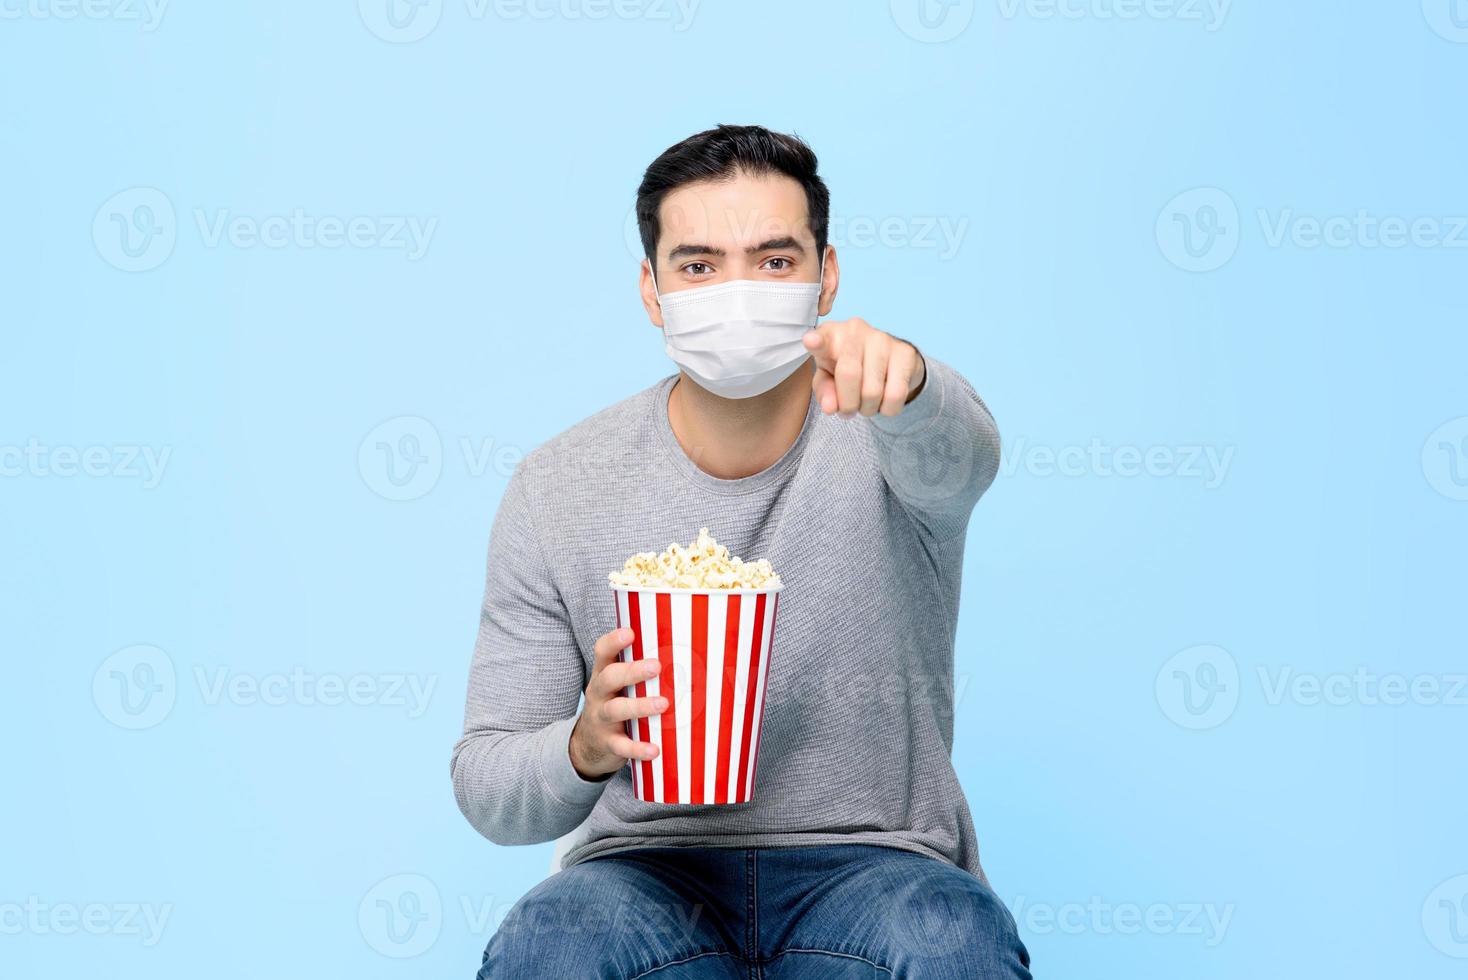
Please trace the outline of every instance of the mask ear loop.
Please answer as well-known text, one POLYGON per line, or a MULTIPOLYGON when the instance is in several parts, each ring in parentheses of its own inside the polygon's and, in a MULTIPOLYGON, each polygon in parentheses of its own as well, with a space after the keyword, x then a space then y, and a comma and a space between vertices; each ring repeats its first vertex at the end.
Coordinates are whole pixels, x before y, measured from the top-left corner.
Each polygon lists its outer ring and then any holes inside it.
POLYGON ((647 261, 649 273, 654 285, 655 296, 660 300, 660 294, 656 278, 654 259, 648 257, 647 261))

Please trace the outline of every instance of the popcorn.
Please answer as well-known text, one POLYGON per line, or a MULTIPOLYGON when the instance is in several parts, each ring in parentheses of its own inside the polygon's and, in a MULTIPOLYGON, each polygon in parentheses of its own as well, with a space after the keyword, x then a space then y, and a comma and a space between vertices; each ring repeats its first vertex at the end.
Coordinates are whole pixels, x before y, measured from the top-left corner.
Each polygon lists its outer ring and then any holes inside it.
POLYGON ((608 575, 612 587, 637 589, 648 588, 685 588, 709 590, 730 589, 770 589, 782 587, 782 582, 766 558, 748 562, 730 555, 727 547, 717 544, 706 526, 699 529, 698 538, 686 548, 673 541, 661 555, 650 552, 637 553, 627 559, 622 570, 608 575))

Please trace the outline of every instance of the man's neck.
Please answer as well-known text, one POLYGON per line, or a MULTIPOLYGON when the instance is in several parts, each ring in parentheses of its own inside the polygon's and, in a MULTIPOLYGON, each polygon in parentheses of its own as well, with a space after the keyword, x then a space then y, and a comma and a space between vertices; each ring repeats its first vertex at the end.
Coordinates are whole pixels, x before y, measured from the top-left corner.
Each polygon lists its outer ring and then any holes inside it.
POLYGON ((668 398, 669 423, 683 451, 699 468, 717 478, 732 480, 754 475, 772 466, 791 448, 801 433, 812 396, 813 363, 808 360, 784 381, 766 393, 746 399, 726 399, 711 394, 680 374, 668 398))

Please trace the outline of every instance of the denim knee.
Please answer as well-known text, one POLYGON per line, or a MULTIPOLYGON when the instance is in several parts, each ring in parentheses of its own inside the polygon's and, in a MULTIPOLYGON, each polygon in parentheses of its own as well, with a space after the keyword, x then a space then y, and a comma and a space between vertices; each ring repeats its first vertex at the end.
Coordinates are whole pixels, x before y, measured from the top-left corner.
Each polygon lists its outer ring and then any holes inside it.
POLYGON ((644 870, 614 859, 588 861, 557 873, 531 890, 512 908, 486 948, 480 979, 553 977, 569 979, 634 976, 660 965, 712 950, 699 927, 700 910, 680 900, 676 893, 644 870))

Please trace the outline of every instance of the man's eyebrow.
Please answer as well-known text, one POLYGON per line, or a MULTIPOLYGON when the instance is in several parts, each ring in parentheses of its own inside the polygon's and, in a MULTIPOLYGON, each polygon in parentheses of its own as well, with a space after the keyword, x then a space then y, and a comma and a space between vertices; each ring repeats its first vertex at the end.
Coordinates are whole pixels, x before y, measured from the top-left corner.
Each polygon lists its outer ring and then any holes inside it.
MULTIPOLYGON (((745 247, 744 252, 751 255, 766 251, 783 250, 804 254, 805 250, 802 244, 791 235, 770 239, 756 245, 745 247)), ((727 254, 724 249, 702 244, 679 244, 668 252, 667 258, 670 263, 681 258, 706 255, 723 258, 727 254)))
POLYGON ((755 254, 760 252, 778 250, 792 251, 803 254, 806 250, 795 238, 788 236, 770 239, 757 245, 745 248, 746 254, 755 254))
POLYGON ((667 257, 670 262, 684 257, 707 255, 722 257, 727 254, 723 249, 701 244, 679 244, 670 251, 667 257))

